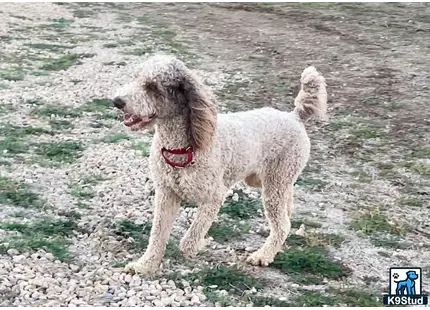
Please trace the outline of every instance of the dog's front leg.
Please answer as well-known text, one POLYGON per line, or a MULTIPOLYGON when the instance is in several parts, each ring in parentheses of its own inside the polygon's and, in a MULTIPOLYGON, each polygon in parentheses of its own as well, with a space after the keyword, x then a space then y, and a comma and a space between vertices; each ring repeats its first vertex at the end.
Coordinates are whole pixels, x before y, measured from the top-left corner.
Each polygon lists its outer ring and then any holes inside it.
POLYGON ((196 214, 194 219, 191 225, 184 236, 181 240, 180 245, 180 250, 184 256, 189 257, 193 257, 197 255, 198 251, 204 242, 204 238, 210 228, 212 223, 216 217, 218 213, 223 201, 219 199, 219 201, 212 203, 208 203, 198 206, 196 214))
POLYGON ((148 246, 143 256, 138 261, 130 263, 126 266, 126 270, 129 271, 140 274, 150 274, 156 271, 159 267, 162 261, 170 233, 179 210, 180 206, 180 199, 172 192, 162 189, 156 190, 154 202, 155 202, 154 215, 148 246))

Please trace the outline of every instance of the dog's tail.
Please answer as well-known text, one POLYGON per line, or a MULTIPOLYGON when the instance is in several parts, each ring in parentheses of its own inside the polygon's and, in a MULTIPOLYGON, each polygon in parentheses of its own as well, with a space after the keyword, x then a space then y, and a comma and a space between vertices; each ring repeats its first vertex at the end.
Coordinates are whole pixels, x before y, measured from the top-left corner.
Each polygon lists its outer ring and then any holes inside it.
POLYGON ((295 100, 295 112, 302 121, 305 122, 313 116, 317 116, 326 119, 327 107, 327 96, 325 78, 312 66, 310 66, 302 72, 301 79, 301 88, 295 100))

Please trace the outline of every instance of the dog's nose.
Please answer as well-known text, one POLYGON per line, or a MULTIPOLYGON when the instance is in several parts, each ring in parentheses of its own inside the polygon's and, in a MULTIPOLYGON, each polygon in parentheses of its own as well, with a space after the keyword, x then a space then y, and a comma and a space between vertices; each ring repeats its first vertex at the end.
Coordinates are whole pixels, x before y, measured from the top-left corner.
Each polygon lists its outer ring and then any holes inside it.
POLYGON ((114 107, 119 108, 117 109, 122 109, 124 108, 126 104, 125 103, 121 98, 117 97, 113 99, 113 103, 114 107))

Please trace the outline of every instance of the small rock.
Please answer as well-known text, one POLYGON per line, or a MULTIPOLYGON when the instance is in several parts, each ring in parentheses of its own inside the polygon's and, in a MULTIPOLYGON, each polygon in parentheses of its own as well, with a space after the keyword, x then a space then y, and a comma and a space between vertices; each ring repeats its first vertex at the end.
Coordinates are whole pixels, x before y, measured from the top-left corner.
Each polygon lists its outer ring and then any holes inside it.
POLYGON ((12 257, 13 261, 13 262, 18 263, 23 261, 24 259, 25 261, 25 256, 23 255, 17 255, 12 257))
POLYGON ((174 281, 173 280, 169 280, 167 283, 169 286, 175 289, 176 289, 176 285, 174 281))
POLYGON ((127 283, 131 283, 133 280, 131 275, 129 274, 127 274, 124 278, 124 282, 127 283))
POLYGON ((163 297, 165 298, 161 298, 161 302, 166 306, 170 306, 172 303, 172 301, 170 297, 163 297))
POLYGON ((199 305, 201 303, 199 297, 196 295, 195 295, 191 298, 190 302, 191 300, 191 303, 195 305, 199 305))
POLYGON ((158 299, 154 300, 152 301, 154 302, 152 302, 155 307, 165 307, 165 304, 160 300, 156 300, 158 299))
POLYGON ((45 258, 50 261, 53 261, 55 258, 53 254, 51 253, 45 253, 44 258, 45 258))
POLYGON ((14 256, 19 255, 19 251, 15 249, 9 249, 8 251, 7 249, 7 254, 11 256, 14 256))
POLYGON ((70 263, 69 268, 72 270, 70 271, 77 272, 79 270, 79 266, 71 264, 70 263))
POLYGON ((132 307, 136 306, 141 301, 135 296, 133 296, 129 298, 127 304, 127 306, 132 307))
POLYGON ((295 233, 295 235, 301 236, 305 236, 306 234, 305 229, 305 225, 303 224, 301 224, 299 228, 295 233))
POLYGON ((33 298, 31 299, 38 300, 40 296, 40 293, 36 291, 34 292, 33 292, 31 296, 33 298))

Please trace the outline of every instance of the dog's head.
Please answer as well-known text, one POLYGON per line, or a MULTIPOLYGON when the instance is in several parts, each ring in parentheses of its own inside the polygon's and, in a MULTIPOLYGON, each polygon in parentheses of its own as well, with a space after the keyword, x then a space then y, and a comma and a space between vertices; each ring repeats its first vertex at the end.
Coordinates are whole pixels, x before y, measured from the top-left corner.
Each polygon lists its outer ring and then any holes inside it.
POLYGON ((207 90, 199 78, 188 69, 183 62, 171 56, 163 55, 154 55, 144 62, 135 80, 119 89, 113 101, 114 106, 124 112, 124 124, 132 130, 137 130, 149 127, 156 123, 180 117, 185 118, 189 131, 190 143, 197 149, 204 148, 211 143, 216 124, 216 107, 215 100, 211 92, 207 90))
POLYGON ((407 278, 411 280, 416 280, 418 278, 418 274, 414 271, 408 271, 407 274, 407 278))

